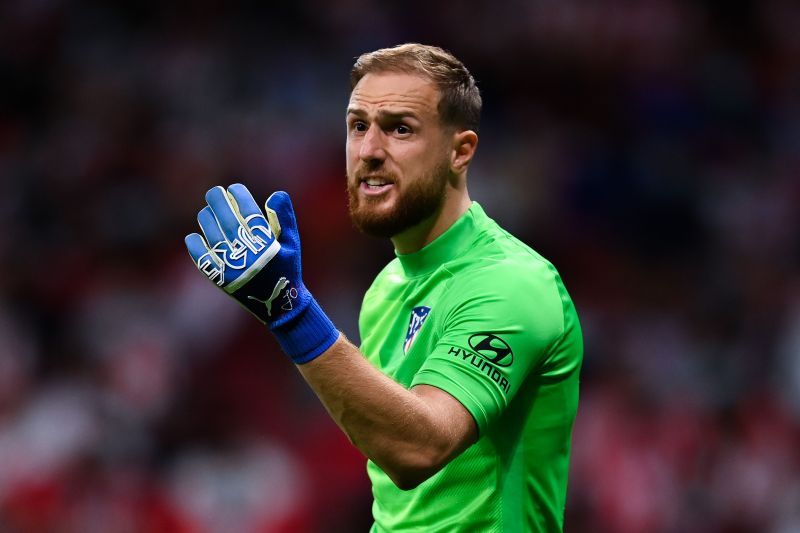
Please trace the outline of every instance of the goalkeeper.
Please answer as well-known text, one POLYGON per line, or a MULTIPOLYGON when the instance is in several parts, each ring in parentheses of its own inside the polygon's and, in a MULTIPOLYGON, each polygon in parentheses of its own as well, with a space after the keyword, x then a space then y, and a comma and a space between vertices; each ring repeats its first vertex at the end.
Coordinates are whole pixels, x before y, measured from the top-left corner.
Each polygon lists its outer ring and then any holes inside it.
POLYGON ((409 43, 359 56, 351 72, 351 93, 346 114, 347 185, 351 218, 364 233, 392 239, 397 257, 381 271, 364 297, 360 318, 361 348, 357 348, 338 332, 302 282, 299 232, 289 197, 283 192, 273 193, 262 212, 244 185, 210 189, 198 218, 203 233, 186 237, 187 248, 199 269, 267 325, 339 426, 368 458, 367 470, 373 485, 373 531, 562 531, 572 429, 578 402, 578 378, 582 357, 582 336, 575 308, 554 266, 500 227, 468 196, 466 175, 477 146, 481 98, 472 76, 458 59, 438 48, 409 43))

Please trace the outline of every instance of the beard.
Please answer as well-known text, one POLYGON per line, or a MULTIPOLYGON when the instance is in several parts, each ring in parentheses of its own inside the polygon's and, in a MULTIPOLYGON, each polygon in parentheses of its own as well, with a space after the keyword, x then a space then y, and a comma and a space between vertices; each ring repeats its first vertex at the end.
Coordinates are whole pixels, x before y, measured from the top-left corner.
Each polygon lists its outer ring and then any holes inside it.
POLYGON ((358 169, 353 177, 348 176, 348 206, 351 219, 356 227, 365 234, 376 237, 391 238, 431 217, 439 211, 444 203, 449 175, 449 162, 445 159, 429 171, 419 177, 398 182, 392 174, 386 175, 393 183, 395 199, 393 203, 387 207, 381 206, 386 200, 383 196, 376 198, 359 195, 360 179, 358 169))

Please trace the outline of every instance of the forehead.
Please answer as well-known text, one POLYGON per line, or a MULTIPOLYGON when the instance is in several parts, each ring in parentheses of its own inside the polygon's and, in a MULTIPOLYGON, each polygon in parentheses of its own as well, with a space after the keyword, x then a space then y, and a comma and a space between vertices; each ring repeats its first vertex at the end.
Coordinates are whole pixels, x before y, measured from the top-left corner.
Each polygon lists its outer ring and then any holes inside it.
POLYGON ((369 113, 381 111, 407 110, 420 114, 436 114, 439 97, 439 93, 433 82, 419 75, 403 73, 368 73, 360 80, 351 93, 347 111, 356 110, 369 113))

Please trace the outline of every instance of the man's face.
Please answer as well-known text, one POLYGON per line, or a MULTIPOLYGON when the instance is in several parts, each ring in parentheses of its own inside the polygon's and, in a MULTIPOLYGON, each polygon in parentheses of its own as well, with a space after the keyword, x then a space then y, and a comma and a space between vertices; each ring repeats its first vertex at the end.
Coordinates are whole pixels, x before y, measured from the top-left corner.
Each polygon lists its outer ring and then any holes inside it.
POLYGON ((433 83, 417 75, 400 73, 371 73, 364 76, 352 91, 347 112, 347 172, 350 215, 356 226, 367 234, 382 237, 392 237, 436 214, 442 206, 450 173, 450 144, 446 129, 441 123, 438 112, 439 93, 433 83))

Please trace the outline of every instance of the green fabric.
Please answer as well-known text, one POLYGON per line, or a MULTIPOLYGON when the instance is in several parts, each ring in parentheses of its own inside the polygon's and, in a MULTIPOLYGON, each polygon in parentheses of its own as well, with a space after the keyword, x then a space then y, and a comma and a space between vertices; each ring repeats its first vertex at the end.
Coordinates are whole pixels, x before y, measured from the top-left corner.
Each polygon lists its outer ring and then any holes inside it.
POLYGON ((562 531, 571 434, 578 403, 578 380, 583 350, 581 330, 575 308, 554 266, 501 228, 474 202, 469 210, 441 236, 417 253, 398 256, 380 273, 365 296, 360 317, 361 350, 375 366, 407 388, 422 384, 436 386, 457 398, 473 416, 479 429, 479 440, 431 478, 413 490, 402 491, 370 460, 366 468, 373 485, 373 531, 562 531), (406 354, 404 348, 414 307, 430 308, 406 354))

